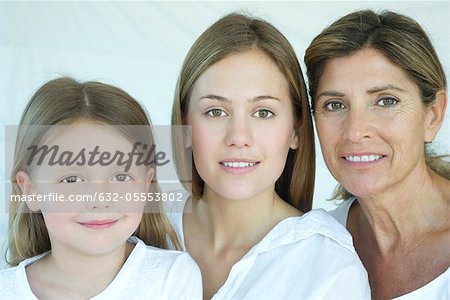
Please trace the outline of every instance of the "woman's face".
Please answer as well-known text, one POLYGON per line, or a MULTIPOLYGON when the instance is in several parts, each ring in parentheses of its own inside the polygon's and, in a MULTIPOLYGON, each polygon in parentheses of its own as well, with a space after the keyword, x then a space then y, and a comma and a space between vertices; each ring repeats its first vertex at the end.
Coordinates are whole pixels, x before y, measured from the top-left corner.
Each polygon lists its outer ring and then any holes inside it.
POLYGON ((381 53, 373 49, 367 48, 349 56, 332 59, 326 64, 318 86, 316 97, 316 124, 324 159, 333 176, 348 190, 359 197, 372 196, 407 182, 420 182, 425 170, 424 151, 424 142, 431 141, 435 133, 429 125, 433 117, 433 113, 422 104, 419 90, 402 69, 393 64, 381 53))
POLYGON ((297 138, 294 131, 294 118, 288 82, 273 61, 263 52, 256 50, 249 50, 225 58, 208 68, 196 81, 191 94, 188 112, 188 124, 192 126, 192 147, 195 164, 198 172, 205 182, 205 192, 212 192, 229 199, 247 199, 265 192, 273 193, 275 183, 282 173, 286 161, 289 148, 297 148, 297 138))

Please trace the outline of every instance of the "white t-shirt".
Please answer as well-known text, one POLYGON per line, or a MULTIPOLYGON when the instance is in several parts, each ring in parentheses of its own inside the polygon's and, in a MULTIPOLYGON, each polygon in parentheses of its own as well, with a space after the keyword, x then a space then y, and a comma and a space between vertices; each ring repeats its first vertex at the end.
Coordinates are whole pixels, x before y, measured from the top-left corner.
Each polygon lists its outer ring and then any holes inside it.
MULTIPOLYGON (((370 299, 370 291, 367 274, 353 247, 351 237, 346 230, 323 210, 314 210, 301 217, 290 217, 280 222, 238 262, 234 264, 225 283, 213 297, 214 300, 221 299, 370 299)), ((167 213, 185 249, 182 221, 182 213, 167 213)))
MULTIPOLYGON (((429 299, 450 300, 450 266, 445 272, 424 286, 407 294, 403 295, 394 299, 398 300, 416 300, 429 299)), ((339 207, 329 213, 338 220, 342 225, 346 226, 348 218, 349 211, 356 198, 354 197, 343 202, 339 207)))
MULTIPOLYGON (((128 258, 115 278, 105 290, 91 299, 99 300, 102 299, 108 300, 115 299, 202 299, 202 294, 201 275, 197 265, 187 253, 178 251, 169 250, 165 250, 145 245, 142 241, 135 237, 131 237, 129 241, 136 244, 128 258)), ((26 276, 25 267, 40 259, 49 253, 49 252, 22 261, 18 266, 0 271, 0 299, 4 300, 8 299, 37 299, 31 290, 26 276)))

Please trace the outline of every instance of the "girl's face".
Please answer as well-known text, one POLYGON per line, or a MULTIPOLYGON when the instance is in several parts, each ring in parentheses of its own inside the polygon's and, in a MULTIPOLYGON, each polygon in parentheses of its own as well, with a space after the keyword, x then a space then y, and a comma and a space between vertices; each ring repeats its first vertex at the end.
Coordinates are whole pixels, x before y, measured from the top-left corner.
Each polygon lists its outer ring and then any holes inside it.
POLYGON ((65 126, 54 135, 50 135, 44 143, 50 147, 54 145, 60 147, 56 159, 63 161, 68 161, 71 154, 72 160, 83 151, 86 158, 83 164, 79 157, 80 166, 75 163, 70 166, 56 164, 51 166, 51 154, 46 155, 40 166, 32 166, 30 175, 20 171, 18 178, 24 194, 34 194, 35 201, 40 197, 41 201, 27 202, 30 209, 34 211, 41 210, 45 221, 53 250, 59 249, 81 253, 95 255, 108 253, 125 245, 125 241, 131 236, 138 226, 142 217, 145 201, 133 202, 127 202, 127 194, 142 193, 147 193, 153 176, 153 169, 148 169, 144 166, 136 166, 134 163, 128 171, 124 170, 124 165, 118 166, 117 160, 112 163, 103 165, 96 163, 101 157, 102 153, 110 153, 111 157, 102 162, 109 161, 116 152, 130 153, 133 146, 131 142, 115 130, 109 127, 86 121, 79 121, 74 124, 65 126), (100 152, 90 161, 91 154, 96 151, 100 152), (57 198, 64 201, 51 201, 57 198))
POLYGON ((333 176, 350 192, 360 197, 373 196, 378 193, 385 192, 410 178, 415 178, 419 180, 425 165, 424 156, 424 142, 432 140, 439 129, 433 125, 433 110, 424 107, 417 85, 413 83, 402 69, 392 63, 382 54, 376 50, 368 48, 349 56, 330 60, 325 66, 318 88, 316 98, 316 125, 325 161, 333 176))
POLYGON ((225 58, 208 68, 198 79, 193 88, 189 103, 188 116, 188 124, 192 126, 192 148, 196 169, 205 182, 205 193, 211 192, 228 199, 245 199, 257 196, 264 192, 273 193, 276 180, 280 177, 285 165, 289 148, 297 148, 298 139, 294 131, 294 117, 288 83, 274 62, 263 52, 251 49, 225 58))

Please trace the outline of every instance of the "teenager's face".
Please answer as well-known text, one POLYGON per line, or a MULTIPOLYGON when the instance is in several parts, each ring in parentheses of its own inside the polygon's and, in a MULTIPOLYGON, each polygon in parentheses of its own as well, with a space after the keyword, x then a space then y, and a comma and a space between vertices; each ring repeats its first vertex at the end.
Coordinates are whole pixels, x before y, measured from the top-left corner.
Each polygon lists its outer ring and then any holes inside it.
POLYGON ((224 198, 233 199, 244 199, 254 197, 264 192, 273 192, 275 183, 283 171, 290 148, 297 148, 298 139, 294 131, 294 117, 288 82, 275 63, 263 52, 256 50, 248 50, 225 58, 208 68, 198 79, 193 88, 189 103, 188 116, 188 124, 192 126, 192 147, 194 160, 197 171, 205 182, 205 193, 213 192, 224 198))
POLYGON ((76 163, 69 166, 51 165, 51 154, 47 155, 40 166, 33 165, 30 174, 20 174, 27 180, 21 185, 25 194, 35 194, 35 201, 41 196, 41 201, 28 202, 29 206, 32 210, 41 210, 44 218, 52 246, 52 250, 59 249, 69 250, 86 254, 100 254, 107 253, 125 245, 125 241, 131 236, 138 226, 142 217, 145 202, 126 202, 127 194, 144 193, 149 192, 149 185, 153 176, 153 169, 148 169, 144 166, 131 165, 130 169, 125 171, 125 165, 119 166, 117 162, 107 163, 117 151, 127 154, 131 151, 133 144, 113 128, 84 121, 80 121, 74 124, 66 126, 53 135, 48 135, 44 145, 50 146, 57 145, 59 149, 56 159, 67 162, 72 154, 72 160, 84 150, 85 162, 80 158, 76 160, 80 165, 76 163), (103 160, 103 165, 97 163, 102 153, 111 153, 111 158, 103 160), (98 154, 93 159, 90 163, 91 153, 97 147, 98 154), (58 197, 64 197, 65 201, 52 202, 52 194, 54 199, 58 197))

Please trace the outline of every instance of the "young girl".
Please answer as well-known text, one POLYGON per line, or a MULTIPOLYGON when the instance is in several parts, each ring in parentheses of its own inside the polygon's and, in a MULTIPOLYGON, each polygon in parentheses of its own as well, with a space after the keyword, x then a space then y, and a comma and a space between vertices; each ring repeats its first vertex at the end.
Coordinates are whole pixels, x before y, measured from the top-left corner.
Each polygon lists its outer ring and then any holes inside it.
MULTIPOLYGON (((146 114, 140 105, 130 95, 115 87, 97 82, 80 83, 70 78, 59 78, 46 83, 37 91, 28 104, 21 119, 17 138, 12 179, 13 189, 10 206, 9 239, 9 263, 15 267, 0 272, 0 299, 129 299, 133 298, 160 299, 201 299, 201 277, 197 266, 186 253, 162 250, 154 247, 168 248, 167 237, 172 245, 179 245, 172 228, 163 214, 151 207, 144 197, 151 192, 159 192, 154 161, 147 164, 128 163, 127 154, 137 154, 136 146, 151 145, 153 141, 152 129, 146 114), (140 197, 131 199, 136 192, 140 197)), ((140 148, 141 154, 155 156, 148 148, 140 148)))
POLYGON ((200 36, 189 51, 183 65, 178 82, 173 109, 172 125, 192 125, 192 141, 174 135, 179 175, 192 195, 186 205, 192 205, 192 213, 170 215, 183 245, 200 267, 203 277, 204 298, 225 299, 366 299, 370 297, 367 275, 354 249, 348 232, 324 211, 318 210, 303 214, 311 209, 314 175, 314 143, 311 117, 301 70, 293 49, 283 35, 267 22, 232 13, 217 21, 200 36), (192 167, 192 188, 187 184, 192 167))

